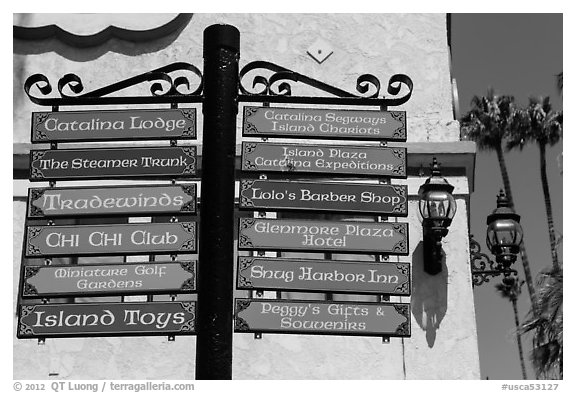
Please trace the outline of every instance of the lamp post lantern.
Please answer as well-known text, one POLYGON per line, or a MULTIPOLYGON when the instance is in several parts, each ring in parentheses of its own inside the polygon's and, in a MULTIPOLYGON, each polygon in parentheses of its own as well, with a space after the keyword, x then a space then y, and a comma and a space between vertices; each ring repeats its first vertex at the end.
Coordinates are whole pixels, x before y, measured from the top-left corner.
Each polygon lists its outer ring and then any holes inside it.
POLYGON ((497 208, 487 218, 487 223, 486 244, 491 253, 495 256, 495 261, 491 260, 486 254, 480 252, 480 246, 472 237, 470 242, 471 254, 471 264, 473 281, 473 285, 478 286, 488 281, 490 276, 504 275, 503 284, 512 283, 514 279, 511 275, 517 275, 517 270, 511 269, 511 265, 516 261, 520 244, 523 238, 523 232, 520 222, 520 216, 513 210, 507 197, 503 190, 500 190, 497 200, 497 208))

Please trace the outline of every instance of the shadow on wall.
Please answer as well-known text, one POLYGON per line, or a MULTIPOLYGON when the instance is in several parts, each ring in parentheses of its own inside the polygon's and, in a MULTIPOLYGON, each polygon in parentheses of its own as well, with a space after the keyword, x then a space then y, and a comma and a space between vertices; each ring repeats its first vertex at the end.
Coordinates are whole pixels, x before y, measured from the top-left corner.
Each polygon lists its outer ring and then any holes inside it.
MULTIPOLYGON (((69 60, 83 62, 94 60, 108 52, 113 52, 129 56, 135 56, 146 53, 153 53, 161 50, 172 44, 192 19, 193 14, 180 14, 169 22, 161 26, 152 29, 139 31, 120 28, 115 26, 109 26, 103 30, 93 35, 76 35, 62 29, 54 24, 46 26, 30 27, 13 26, 13 53, 21 55, 33 55, 54 52, 69 60)), ((28 14, 21 14, 21 18, 27 18, 28 14)), ((26 25, 25 20, 17 24, 26 25)))
POLYGON ((436 333, 439 328, 447 310, 447 283, 448 275, 444 252, 442 252, 442 271, 436 275, 430 275, 424 271, 423 256, 423 242, 420 242, 414 251, 412 261, 412 286, 411 303, 412 313, 420 328, 426 332, 426 339, 429 347, 433 348, 436 337, 436 333))

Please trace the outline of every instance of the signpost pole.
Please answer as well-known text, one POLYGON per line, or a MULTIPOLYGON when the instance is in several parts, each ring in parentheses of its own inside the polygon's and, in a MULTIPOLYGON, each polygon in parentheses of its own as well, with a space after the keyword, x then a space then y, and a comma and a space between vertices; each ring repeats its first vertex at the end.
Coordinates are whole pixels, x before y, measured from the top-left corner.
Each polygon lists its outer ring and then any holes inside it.
POLYGON ((234 167, 235 159, 237 103, 239 80, 239 61, 240 33, 235 27, 228 25, 212 25, 204 30, 204 79, 202 176, 200 222, 198 303, 197 326, 196 379, 207 379, 230 380, 232 376, 232 355, 234 234, 232 230, 234 223, 234 167))

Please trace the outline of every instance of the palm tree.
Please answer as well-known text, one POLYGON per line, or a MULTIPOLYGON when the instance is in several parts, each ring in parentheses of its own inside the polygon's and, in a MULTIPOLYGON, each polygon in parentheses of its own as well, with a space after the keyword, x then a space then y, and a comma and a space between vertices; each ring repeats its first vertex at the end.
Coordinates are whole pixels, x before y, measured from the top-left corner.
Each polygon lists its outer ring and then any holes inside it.
POLYGON ((504 278, 502 283, 496 284, 495 288, 500 294, 504 298, 508 299, 512 303, 516 328, 515 330, 522 374, 524 380, 527 380, 526 368, 524 360, 523 347, 522 347, 520 326, 518 314, 517 300, 521 292, 521 287, 524 283, 524 281, 520 282, 520 284, 516 278, 504 278))
MULTIPOLYGON (((495 96, 494 91, 491 87, 484 97, 474 96, 472 100, 472 109, 460 120, 463 139, 469 139, 476 142, 480 150, 492 150, 496 152, 501 172, 504 188, 512 209, 514 206, 513 197, 502 145, 504 139, 510 132, 511 128, 518 124, 518 115, 513 104, 514 96, 495 96)), ((527 286, 532 306, 535 307, 536 303, 535 291, 528 258, 523 241, 520 245, 520 253, 527 286)))
POLYGON ((557 243, 553 217, 547 173, 546 151, 546 147, 555 145, 561 139, 563 120, 563 112, 552 111, 549 97, 537 99, 531 96, 527 109, 518 112, 516 126, 510 134, 507 144, 507 149, 519 148, 522 149, 527 142, 536 142, 539 148, 540 166, 540 174, 543 191, 548 226, 553 268, 557 270, 560 268, 557 252, 557 243))
POLYGON ((537 306, 538 314, 532 312, 530 318, 521 326, 520 333, 533 332, 533 349, 530 357, 536 371, 537 377, 546 379, 563 378, 563 272, 562 267, 558 270, 551 268, 540 273, 538 285, 538 302, 537 306))

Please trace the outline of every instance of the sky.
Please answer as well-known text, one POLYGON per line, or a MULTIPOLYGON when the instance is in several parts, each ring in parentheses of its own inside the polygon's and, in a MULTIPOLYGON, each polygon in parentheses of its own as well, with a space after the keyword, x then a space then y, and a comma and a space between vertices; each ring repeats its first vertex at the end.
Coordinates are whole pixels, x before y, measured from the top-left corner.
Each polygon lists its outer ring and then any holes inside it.
MULTIPOLYGON (((452 57, 453 75, 457 81, 460 113, 464 114, 469 111, 472 97, 486 95, 488 87, 493 87, 497 95, 513 95, 518 106, 525 107, 530 96, 550 96, 553 109, 562 110, 563 98, 556 88, 556 74, 563 71, 563 14, 452 14, 452 57)), ((514 330, 515 326, 511 302, 500 297, 493 286, 501 280, 496 278, 474 290, 478 333, 481 373, 483 379, 522 379, 514 330)), ((540 271, 551 264, 551 256, 540 176, 538 147, 533 145, 527 147, 521 152, 510 152, 505 155, 515 204, 516 212, 521 215, 521 222, 524 232, 524 239, 533 277, 540 271)), ((496 206, 496 195, 503 186, 496 153, 479 151, 476 158, 475 181, 475 190, 471 198, 471 232, 482 247, 482 251, 489 254, 485 244, 486 218, 496 206)), ((563 234, 562 187, 563 178, 558 165, 558 157, 562 150, 562 142, 547 150, 548 174, 554 221, 557 233, 563 234)), ((524 320, 529 310, 528 290, 524 285, 518 304, 520 321, 524 320)), ((531 346, 531 340, 523 340, 528 377, 532 379, 534 375, 528 356, 531 346)), ((524 280, 524 272, 519 259, 514 266, 524 280)))

